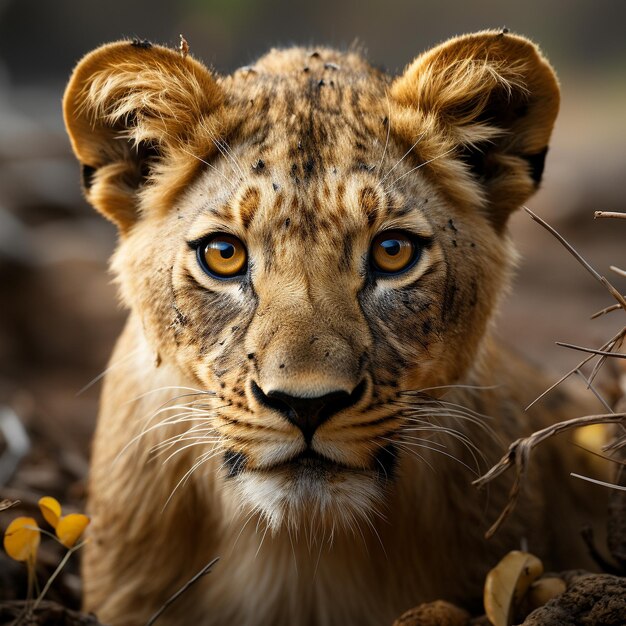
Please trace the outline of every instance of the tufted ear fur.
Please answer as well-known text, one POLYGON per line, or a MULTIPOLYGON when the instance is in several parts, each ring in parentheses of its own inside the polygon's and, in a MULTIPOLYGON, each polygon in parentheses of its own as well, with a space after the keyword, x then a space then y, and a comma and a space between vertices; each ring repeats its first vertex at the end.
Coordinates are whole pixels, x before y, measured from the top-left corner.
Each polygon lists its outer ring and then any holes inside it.
POLYGON ((135 41, 108 44, 90 53, 79 62, 66 89, 63 104, 65 121, 74 151, 83 168, 83 182, 87 198, 92 205, 117 225, 123 234, 139 218, 142 194, 147 194, 156 178, 170 177, 170 184, 161 186, 172 193, 181 188, 193 167, 188 166, 200 149, 206 151, 218 126, 218 111, 222 101, 221 90, 207 69, 192 58, 160 46, 135 41))
POLYGON ((392 85, 391 93, 396 102, 420 115, 425 128, 431 129, 442 137, 439 150, 451 149, 466 165, 487 204, 490 219, 498 230, 503 228, 511 211, 520 206, 536 189, 541 179, 550 136, 559 106, 559 86, 553 70, 536 46, 525 38, 502 32, 488 31, 455 38, 419 56, 392 85))

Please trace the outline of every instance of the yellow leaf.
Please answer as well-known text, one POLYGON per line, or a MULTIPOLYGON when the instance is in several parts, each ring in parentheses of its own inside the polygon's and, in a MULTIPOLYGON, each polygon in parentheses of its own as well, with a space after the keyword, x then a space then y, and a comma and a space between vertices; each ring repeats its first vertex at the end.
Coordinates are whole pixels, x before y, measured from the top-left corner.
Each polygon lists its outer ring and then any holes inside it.
POLYGON ((531 554, 519 551, 511 551, 487 574, 484 589, 484 607, 488 618, 493 626, 511 626, 514 610, 526 593, 531 584, 543 574, 543 564, 538 558, 531 554))
POLYGON ((68 548, 70 548, 74 546, 91 520, 85 514, 68 514, 68 515, 61 517, 56 528, 56 534, 62 544, 68 548))
POLYGON ((40 540, 40 534, 38 525, 34 518, 28 517, 18 517, 12 521, 6 530, 4 536, 4 547, 8 555, 13 559, 19 561, 27 561, 34 564, 40 540))
POLYGON ((61 505, 54 497, 42 497, 38 503, 42 514, 45 520, 54 528, 56 528, 61 516, 61 505))

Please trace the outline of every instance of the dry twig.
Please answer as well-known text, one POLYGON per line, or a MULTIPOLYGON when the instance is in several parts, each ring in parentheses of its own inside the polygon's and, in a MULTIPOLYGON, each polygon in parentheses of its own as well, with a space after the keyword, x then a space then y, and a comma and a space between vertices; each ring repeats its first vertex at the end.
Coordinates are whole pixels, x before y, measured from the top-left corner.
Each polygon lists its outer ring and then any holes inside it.
POLYGON ((619 423, 626 418, 626 413, 611 413, 600 415, 584 416, 557 423, 538 431, 528 437, 518 439, 510 445, 507 454, 483 476, 472 483, 480 489, 512 467, 517 469, 516 477, 509 493, 509 500, 506 506, 496 521, 488 530, 484 536, 491 538, 514 508, 522 485, 522 480, 526 470, 531 453, 534 447, 546 440, 560 433, 571 429, 594 424, 602 424, 619 423))
MULTIPOLYGON (((472 483, 480 488, 505 472, 512 467, 516 467, 516 475, 510 490, 507 504, 497 519, 484 535, 490 539, 515 507, 532 450, 535 446, 563 431, 593 424, 606 424, 615 423, 623 425, 626 418, 626 413, 615 413, 611 412, 607 414, 579 417, 555 424, 534 433, 528 437, 519 439, 511 444, 507 453, 490 471, 472 483)), ((592 384, 597 373, 608 357, 626 358, 626 354, 618 352, 626 335, 626 325, 616 335, 598 350, 561 342, 556 344, 564 347, 590 353, 589 355, 531 403, 527 409, 533 405, 572 374, 577 373, 586 380, 587 386, 599 397, 592 384), (596 357, 600 357, 588 378, 582 374, 581 369, 584 365, 596 357)), ((621 308, 626 312, 626 298, 605 277, 601 275, 550 225, 527 208, 523 207, 532 219, 549 231, 578 261, 590 274, 604 286, 618 303, 599 312, 594 317, 621 308)), ((611 217, 626 218, 626 213, 596 212, 595 217, 611 217)), ((621 445, 612 444, 604 449, 614 451, 626 444, 626 440, 623 436, 621 445)), ((600 482, 575 474, 576 477, 595 482, 600 482)), ((606 486, 616 486, 599 481, 606 486)), ((612 266, 613 271, 619 269, 612 266)))
POLYGON ((177 591, 159 608, 157 612, 153 614, 146 624, 145 626, 153 626, 170 605, 172 604, 190 588, 194 584, 201 578, 210 573, 213 566, 219 561, 219 557, 209 562, 177 591))
POLYGON ((596 355, 626 359, 626 354, 617 352, 598 350, 576 345, 563 342, 554 342, 559 346, 580 351, 590 353, 596 355))
POLYGON ((601 218, 615 218, 626 219, 626 213, 621 212, 603 211, 595 211, 594 215, 594 219, 601 218))

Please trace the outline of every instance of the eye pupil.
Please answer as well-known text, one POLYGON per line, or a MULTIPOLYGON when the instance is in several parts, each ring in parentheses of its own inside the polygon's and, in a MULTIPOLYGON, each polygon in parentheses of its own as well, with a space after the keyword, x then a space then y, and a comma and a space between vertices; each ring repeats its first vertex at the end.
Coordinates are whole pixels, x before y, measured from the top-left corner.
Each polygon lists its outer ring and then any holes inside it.
POLYGON ((391 256, 395 256, 399 254, 401 250, 401 245, 399 241, 394 239, 390 239, 382 242, 381 245, 386 253, 391 256))
POLYGON ((229 243, 223 242, 218 242, 216 245, 220 253, 220 256, 224 259, 230 259, 235 253, 235 249, 233 245, 229 243))

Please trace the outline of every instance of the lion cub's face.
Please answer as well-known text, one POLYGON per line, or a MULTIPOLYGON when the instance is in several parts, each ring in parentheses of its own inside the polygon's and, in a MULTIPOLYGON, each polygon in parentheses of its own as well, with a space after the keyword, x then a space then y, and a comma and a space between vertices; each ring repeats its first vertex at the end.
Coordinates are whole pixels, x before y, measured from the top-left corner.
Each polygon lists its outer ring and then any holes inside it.
MULTIPOLYGON (((135 123, 127 132, 141 149, 109 148, 128 171, 113 171, 110 164, 89 163, 87 192, 96 205, 120 224, 123 236, 115 261, 126 301, 141 318, 148 344, 198 388, 210 392, 211 401, 203 399, 202 424, 192 427, 207 438, 207 450, 219 449, 226 488, 233 488, 275 526, 312 515, 348 523, 380 502, 402 456, 411 453, 411 406, 418 391, 436 395, 434 388, 457 382, 476 361, 481 340, 511 262, 502 228, 510 208, 536 184, 528 158, 545 148, 547 135, 534 144, 497 143, 502 130, 480 119, 488 106, 500 107, 498 84, 491 85, 494 96, 438 103, 420 82, 423 72, 433 72, 439 57, 414 64, 393 84, 356 56, 324 51, 271 52, 256 65, 210 85, 220 102, 207 105, 196 92, 185 128, 174 128, 184 107, 168 122, 152 112, 137 114, 127 94, 118 96, 119 117, 111 103, 93 106, 112 116, 109 125, 135 123), (470 115, 471 105, 480 110, 462 126, 453 115, 470 115), (120 196, 133 193, 137 218, 120 196), (150 123, 159 126, 155 138, 147 131, 150 123)), ((516 97, 523 102, 528 125, 532 122, 532 102, 523 89, 516 97)), ((501 58, 502 88, 513 89, 501 58)), ((534 63, 545 69, 534 49, 524 44, 534 63)), ((131 55, 150 64, 150 49, 131 55)), ((502 41, 485 34, 486 46, 502 46, 502 41)), ((509 131, 519 119, 504 114, 509 131)), ((483 49, 476 43, 465 51, 466 55, 483 49)), ((449 58, 440 73, 454 71, 449 58)), ((473 69, 484 79, 483 61, 473 69)))

